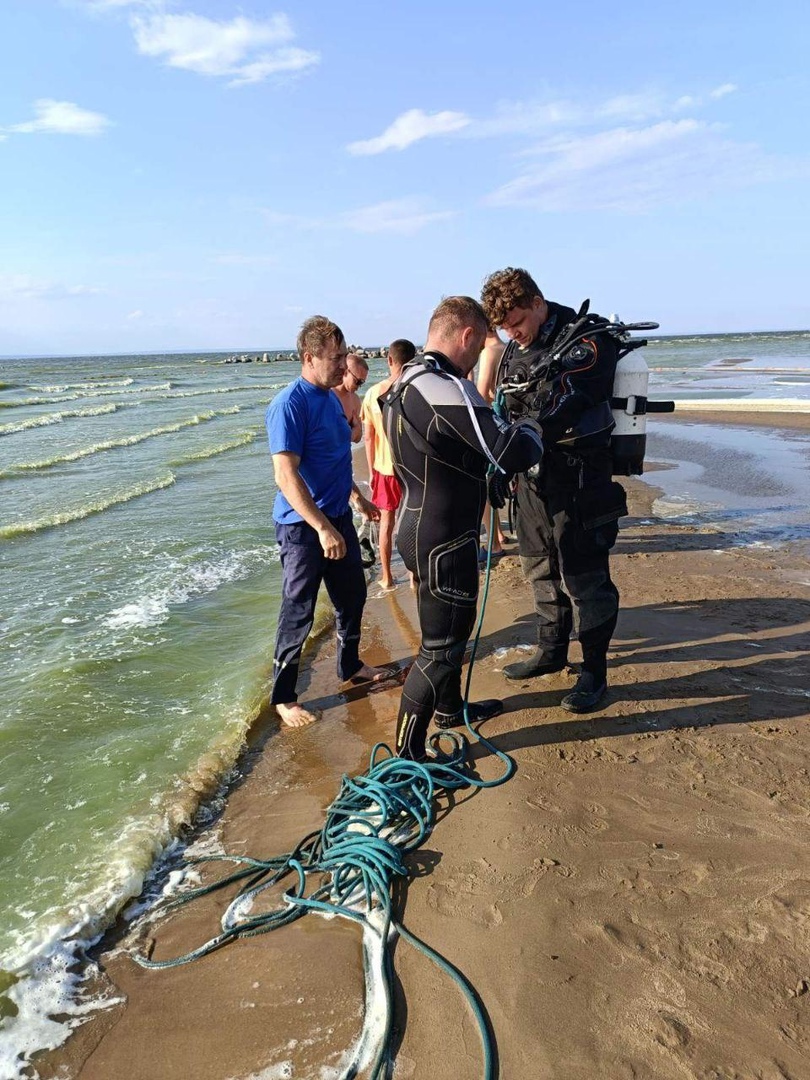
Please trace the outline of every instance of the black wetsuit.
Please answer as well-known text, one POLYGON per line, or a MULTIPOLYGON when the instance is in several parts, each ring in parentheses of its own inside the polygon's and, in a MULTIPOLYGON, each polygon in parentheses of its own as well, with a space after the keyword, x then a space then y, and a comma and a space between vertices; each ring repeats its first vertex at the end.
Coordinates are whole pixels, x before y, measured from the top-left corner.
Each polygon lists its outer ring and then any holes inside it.
POLYGON ((609 554, 618 534, 618 518, 627 512, 623 488, 611 479, 610 429, 599 426, 609 404, 618 355, 616 343, 609 333, 587 333, 587 322, 569 345, 565 343, 570 327, 579 319, 575 310, 548 302, 549 315, 533 343, 523 350, 511 342, 502 358, 498 378, 511 420, 530 414, 542 427, 545 454, 538 475, 518 477, 516 497, 516 527, 523 571, 533 588, 540 653, 547 655, 550 666, 565 664, 571 632, 575 628, 583 651, 583 669, 604 683, 607 649, 616 624, 619 596, 609 572, 609 554), (530 383, 528 390, 509 390, 530 383))
POLYGON ((464 651, 475 621, 479 581, 479 527, 486 499, 486 473, 493 459, 509 477, 540 461, 542 446, 538 426, 532 422, 510 425, 497 417, 470 381, 464 380, 443 353, 430 352, 409 362, 385 399, 384 417, 396 474, 405 492, 397 545, 405 564, 418 582, 418 608, 422 639, 419 654, 405 682, 397 724, 397 753, 418 760, 424 757, 427 727, 434 713, 452 717, 462 709, 461 670, 464 651))

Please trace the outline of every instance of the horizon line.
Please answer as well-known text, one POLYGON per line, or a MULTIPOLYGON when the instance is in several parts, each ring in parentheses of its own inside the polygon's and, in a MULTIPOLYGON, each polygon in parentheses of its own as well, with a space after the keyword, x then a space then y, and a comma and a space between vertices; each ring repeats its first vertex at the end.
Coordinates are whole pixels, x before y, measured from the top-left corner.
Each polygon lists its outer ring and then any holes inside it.
MULTIPOLYGON (((153 349, 138 351, 116 352, 112 351, 100 352, 77 352, 65 353, 49 352, 0 354, 0 360, 29 359, 110 358, 132 356, 226 355, 276 353, 296 353, 296 345, 269 348, 209 349, 153 349)), ((647 340, 662 341, 680 338, 730 337, 744 335, 769 335, 810 333, 810 327, 789 329, 767 329, 724 331, 683 332, 667 334, 645 334, 647 340)), ((384 348, 384 345, 361 346, 363 350, 384 348)))

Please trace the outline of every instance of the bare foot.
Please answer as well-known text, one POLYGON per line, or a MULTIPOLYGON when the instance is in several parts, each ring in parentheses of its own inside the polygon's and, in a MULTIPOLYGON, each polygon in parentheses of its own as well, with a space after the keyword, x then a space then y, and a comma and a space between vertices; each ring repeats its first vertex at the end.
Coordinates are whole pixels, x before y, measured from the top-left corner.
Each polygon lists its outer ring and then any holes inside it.
POLYGON ((398 584, 396 580, 392 578, 386 580, 381 578, 379 581, 379 585, 381 589, 386 590, 390 590, 396 588, 397 584, 398 584))
POLYGON ((317 720, 317 716, 296 702, 285 704, 276 704, 275 708, 283 724, 287 726, 295 728, 307 726, 317 720))

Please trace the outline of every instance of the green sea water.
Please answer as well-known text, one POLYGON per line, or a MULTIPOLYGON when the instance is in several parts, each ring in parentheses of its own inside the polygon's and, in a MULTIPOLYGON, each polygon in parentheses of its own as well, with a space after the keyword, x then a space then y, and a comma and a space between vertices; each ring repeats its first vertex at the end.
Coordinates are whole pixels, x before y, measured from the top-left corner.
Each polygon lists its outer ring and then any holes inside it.
POLYGON ((72 935, 88 938, 106 925, 127 898, 136 895, 154 858, 234 761, 267 690, 280 580, 271 513, 274 491, 263 421, 267 402, 298 373, 291 363, 225 365, 220 356, 7 360, 0 370, 0 568, 3 585, 0 667, 0 969, 28 976, 58 943, 72 935))

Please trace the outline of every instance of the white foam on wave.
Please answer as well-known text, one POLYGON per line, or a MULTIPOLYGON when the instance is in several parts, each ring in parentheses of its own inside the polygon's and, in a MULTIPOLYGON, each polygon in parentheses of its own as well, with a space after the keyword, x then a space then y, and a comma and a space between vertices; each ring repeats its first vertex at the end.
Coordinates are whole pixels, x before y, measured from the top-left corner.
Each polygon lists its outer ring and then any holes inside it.
POLYGON ((38 405, 48 405, 62 401, 77 400, 90 397, 114 396, 144 393, 156 393, 170 390, 172 385, 169 381, 163 383, 137 387, 120 388, 116 387, 57 394, 51 397, 41 397, 29 398, 17 401, 4 402, 2 406, 7 408, 38 405))
POLYGON ((69 418, 102 415, 115 412, 119 406, 113 403, 74 410, 67 410, 31 417, 25 420, 0 425, 0 436, 7 435, 38 427, 59 423, 69 418))
MULTIPOLYGON (((140 894, 162 856, 173 849, 182 850, 184 845, 172 837, 178 826, 176 812, 163 807, 150 818, 125 822, 113 844, 104 877, 81 901, 59 910, 52 908, 20 934, 15 947, 4 956, 3 963, 16 981, 0 995, 11 1003, 17 1014, 6 1018, 0 1033, 0 1076, 5 1080, 20 1080, 31 1075, 29 1064, 35 1053, 60 1047, 75 1028, 95 1012, 123 1001, 108 991, 95 989, 92 998, 87 985, 99 971, 86 952, 97 943, 124 904, 140 894)), ((192 886, 191 874, 181 883, 169 882, 169 892, 192 886)), ((194 814, 193 807, 187 806, 181 820, 187 824, 194 814)))
POLYGON ((197 426, 220 416, 231 410, 200 412, 189 418, 143 432, 116 439, 105 440, 95 444, 53 457, 30 462, 22 462, 0 472, 0 479, 26 471, 39 471, 61 465, 78 461, 95 454, 115 449, 133 446, 155 437, 178 432, 190 426, 197 426))
POLYGON ((252 392, 255 393, 261 391, 282 389, 289 384, 288 383, 258 384, 249 386, 216 387, 198 390, 175 390, 158 396, 168 399, 183 398, 221 394, 252 392))
POLYGON ((132 488, 99 499, 95 502, 56 513, 44 518, 16 523, 0 527, 0 538, 8 539, 30 534, 80 520, 148 494, 171 486, 176 482, 172 472, 162 477, 139 484, 132 488))
POLYGON ((144 629, 163 623, 170 617, 172 609, 215 591, 225 584, 248 577, 267 564, 279 558, 275 547, 230 551, 220 558, 186 566, 175 564, 168 568, 170 583, 115 609, 99 619, 105 628, 113 630, 144 629))
POLYGON ((89 381, 74 383, 67 383, 59 385, 31 385, 29 389, 35 391, 47 393, 61 393, 71 389, 90 389, 127 386, 132 385, 135 380, 131 377, 117 379, 111 379, 100 381, 89 381))
POLYGON ((34 1052, 55 1049, 63 1044, 72 1032, 95 1012, 122 1003, 125 999, 108 992, 91 1000, 81 994, 84 983, 98 972, 96 965, 86 960, 85 951, 88 943, 77 941, 61 943, 48 954, 37 959, 26 973, 0 997, 7 999, 16 1010, 16 1015, 6 1017, 0 1033, 0 1076, 11 1080, 30 1075, 29 1065, 34 1052))
POLYGON ((254 431, 244 431, 233 440, 210 447, 208 447, 174 460, 170 464, 174 467, 179 467, 208 459, 243 447, 255 441, 259 434, 254 431))

